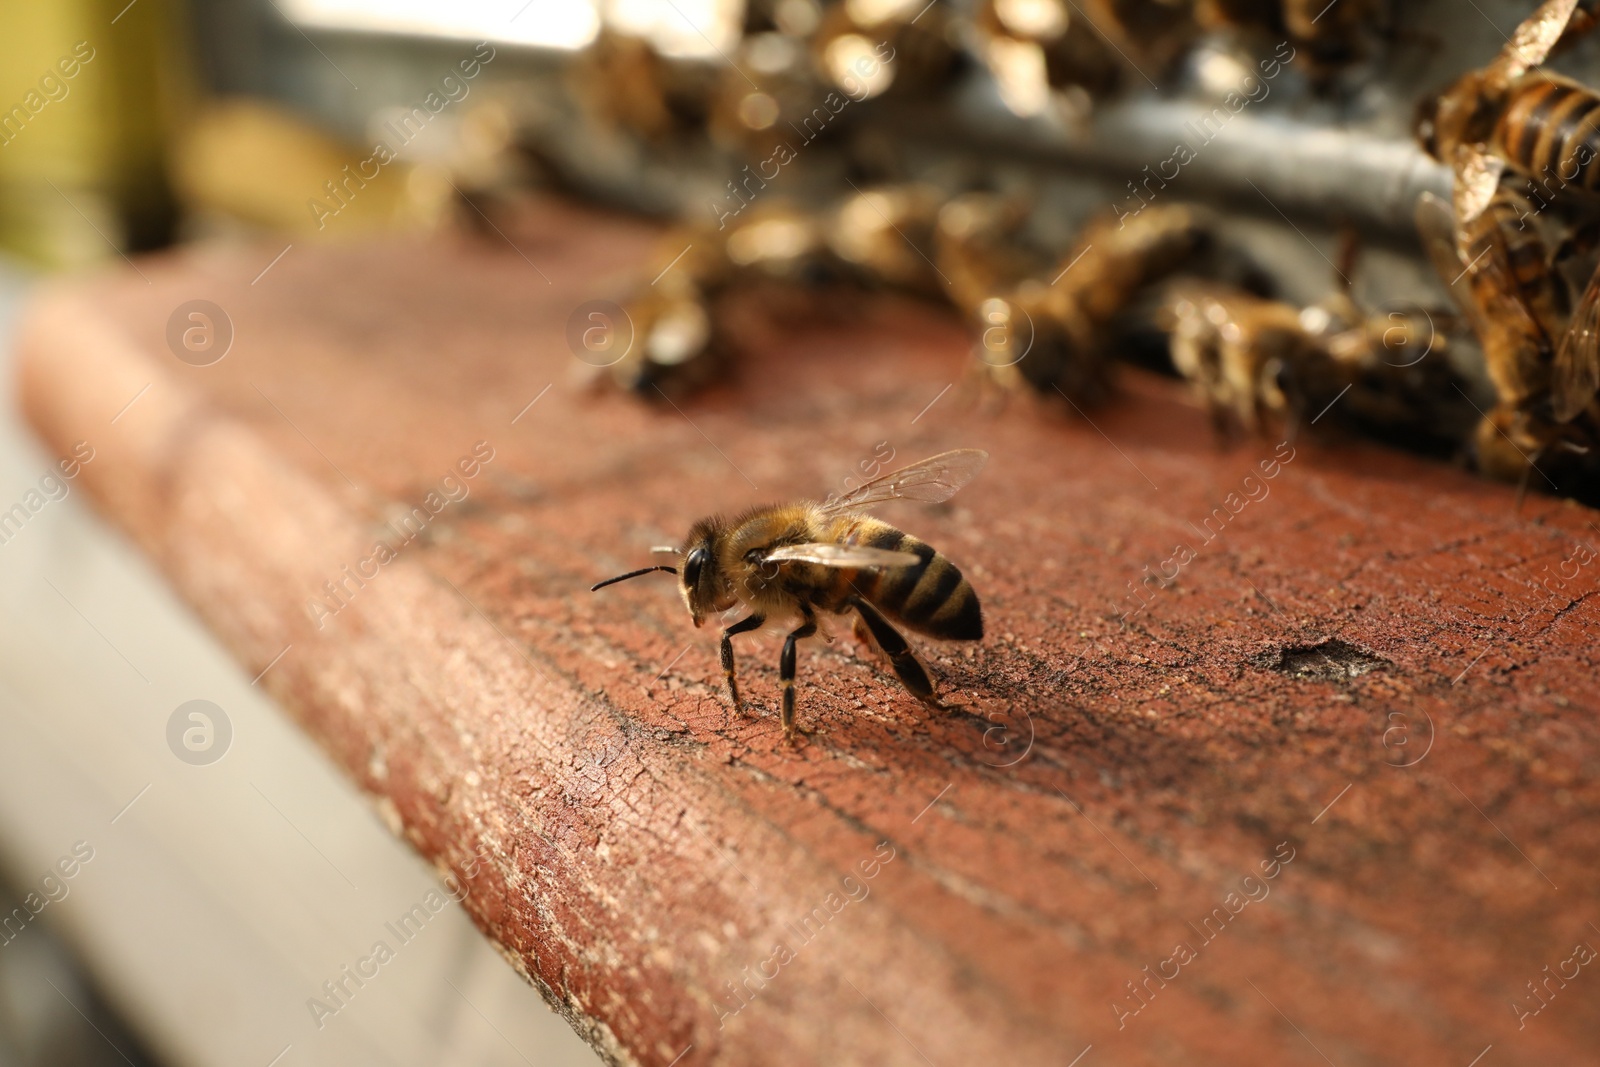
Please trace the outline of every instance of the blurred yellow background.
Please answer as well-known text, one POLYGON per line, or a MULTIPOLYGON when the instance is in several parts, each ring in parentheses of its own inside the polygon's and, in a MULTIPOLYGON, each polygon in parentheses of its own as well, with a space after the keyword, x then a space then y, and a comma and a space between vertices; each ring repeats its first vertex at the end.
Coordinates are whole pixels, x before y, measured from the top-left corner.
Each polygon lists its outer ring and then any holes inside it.
POLYGON ((68 266, 101 258, 115 250, 137 250, 165 244, 173 229, 176 214, 167 176, 167 149, 183 115, 195 106, 196 91, 188 42, 174 0, 4 0, 0 7, 0 110, 0 246, 17 257, 41 266, 68 266))

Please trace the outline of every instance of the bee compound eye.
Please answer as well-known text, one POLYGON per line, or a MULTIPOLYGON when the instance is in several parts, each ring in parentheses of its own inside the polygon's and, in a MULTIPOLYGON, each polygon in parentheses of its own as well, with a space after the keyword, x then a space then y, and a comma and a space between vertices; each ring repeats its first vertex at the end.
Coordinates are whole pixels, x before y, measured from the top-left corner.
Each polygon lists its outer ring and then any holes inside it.
POLYGON ((695 548, 688 555, 685 561, 683 577, 686 585, 692 586, 697 585, 702 568, 708 558, 708 554, 704 548, 695 548))

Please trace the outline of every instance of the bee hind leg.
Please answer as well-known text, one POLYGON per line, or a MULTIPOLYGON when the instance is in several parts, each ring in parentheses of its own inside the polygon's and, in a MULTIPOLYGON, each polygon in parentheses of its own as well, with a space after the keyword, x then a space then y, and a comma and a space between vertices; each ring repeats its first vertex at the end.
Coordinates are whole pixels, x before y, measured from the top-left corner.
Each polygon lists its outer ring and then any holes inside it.
POLYGON ((888 657, 895 674, 908 691, 920 701, 932 707, 941 708, 935 689, 924 667, 916 658, 902 634, 874 607, 859 597, 852 597, 849 602, 881 651, 888 657))
POLYGON ((870 652, 882 653, 872 633, 861 616, 857 614, 853 616, 852 627, 852 632, 857 640, 870 652))
POLYGON ((782 687, 782 705, 781 720, 786 740, 793 741, 796 731, 794 721, 795 701, 796 649, 797 640, 814 635, 819 628, 815 619, 807 609, 806 621, 787 636, 780 657, 780 679, 782 687))
POLYGON ((743 708, 737 685, 731 636, 759 629, 765 623, 765 617, 759 614, 753 614, 723 629, 721 637, 720 648, 721 664, 735 714, 742 713, 743 708))

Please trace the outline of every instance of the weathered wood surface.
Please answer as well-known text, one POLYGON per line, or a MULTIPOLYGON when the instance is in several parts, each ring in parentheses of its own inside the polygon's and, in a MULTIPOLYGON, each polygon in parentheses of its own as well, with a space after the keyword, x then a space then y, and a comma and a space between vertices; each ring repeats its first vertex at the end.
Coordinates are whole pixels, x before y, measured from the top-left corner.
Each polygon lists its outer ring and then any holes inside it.
POLYGON ((738 383, 672 409, 583 391, 563 335, 580 301, 619 295, 652 236, 637 225, 551 204, 510 233, 520 253, 491 238, 295 249, 253 283, 276 247, 197 249, 56 289, 35 303, 20 342, 26 412, 52 449, 97 448, 80 479, 239 657, 348 771, 422 854, 470 879, 474 920, 601 1051, 623 1063, 1463 1064, 1576 1063, 1591 1057, 1600 1032, 1600 974, 1590 965, 1537 1001, 1528 989, 1600 936, 1595 644, 1600 534, 1587 510, 1480 482, 1465 473, 1367 446, 1299 441, 1271 479, 1245 480, 1278 442, 1217 450, 1203 418, 1168 384, 1140 378, 1093 425, 1016 403, 999 414, 961 399, 965 344, 954 324, 910 304, 871 305, 803 328, 775 328, 738 383), (961 711, 936 714, 910 700, 848 634, 801 649, 801 721, 816 732, 796 750, 783 745, 775 716, 777 636, 742 641, 739 663, 759 716, 729 721, 710 631, 694 632, 668 580, 647 578, 591 596, 588 584, 638 564, 704 512, 833 490, 884 441, 902 462, 954 446, 990 449, 991 467, 948 506, 899 505, 882 513, 950 554, 983 595, 991 635, 979 646, 927 649, 961 711), (389 520, 425 500, 482 440, 494 458, 335 614, 310 607, 381 541, 401 542, 389 520), (232 351, 209 368, 180 363, 164 341, 172 309, 195 297, 216 301, 233 321, 232 351), (1191 548, 1176 581, 1125 622, 1131 583, 1191 548))

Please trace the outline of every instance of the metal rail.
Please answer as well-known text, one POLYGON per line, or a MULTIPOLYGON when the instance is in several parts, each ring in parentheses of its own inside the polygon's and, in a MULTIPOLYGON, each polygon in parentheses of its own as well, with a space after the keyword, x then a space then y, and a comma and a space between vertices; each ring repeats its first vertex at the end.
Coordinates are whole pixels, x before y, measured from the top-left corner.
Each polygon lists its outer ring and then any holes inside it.
MULTIPOLYGON (((1101 109, 1087 128, 1074 131, 1018 119, 1003 107, 987 86, 972 84, 960 95, 954 112, 960 129, 976 146, 1019 153, 1044 161, 1085 169, 1140 190, 1126 192, 1128 211, 1139 208, 1138 195, 1217 199, 1237 210, 1304 215, 1325 222, 1332 218, 1384 232, 1411 231, 1415 200, 1426 190, 1447 198, 1452 184, 1449 170, 1423 153, 1413 142, 1376 136, 1363 130, 1306 121, 1271 112, 1253 113, 1248 107, 1234 115, 1222 103, 1144 99, 1115 103, 1101 109), (1193 155, 1175 152, 1181 144, 1193 155)), ((948 138, 949 119, 940 122, 948 138)))

